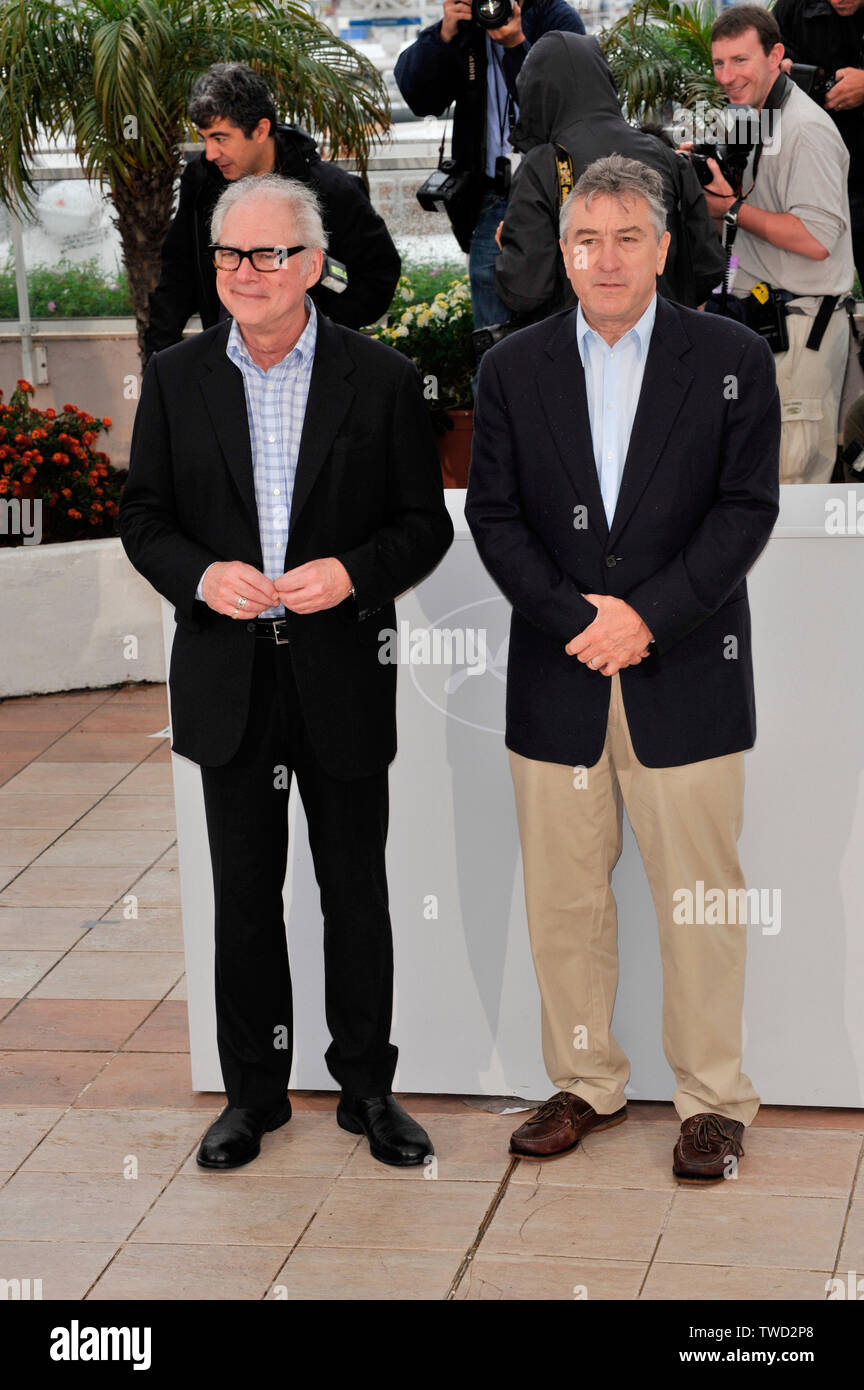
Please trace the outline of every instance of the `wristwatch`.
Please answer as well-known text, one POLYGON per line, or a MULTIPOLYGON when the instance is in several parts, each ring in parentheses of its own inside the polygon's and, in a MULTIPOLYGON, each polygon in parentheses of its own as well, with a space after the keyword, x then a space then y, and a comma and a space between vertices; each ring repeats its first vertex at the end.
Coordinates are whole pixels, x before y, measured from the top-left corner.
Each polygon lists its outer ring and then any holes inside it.
POLYGON ((724 222, 729 227, 737 227, 739 210, 744 200, 739 195, 729 207, 724 215, 724 222))

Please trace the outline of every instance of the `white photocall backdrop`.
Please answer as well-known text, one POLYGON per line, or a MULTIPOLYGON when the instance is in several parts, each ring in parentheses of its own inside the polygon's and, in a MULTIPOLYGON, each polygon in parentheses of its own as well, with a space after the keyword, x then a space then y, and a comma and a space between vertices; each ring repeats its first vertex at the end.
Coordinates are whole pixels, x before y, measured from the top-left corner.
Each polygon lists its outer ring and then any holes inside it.
MULTIPOLYGON (((780 893, 780 923, 749 924, 744 1065, 765 1103, 849 1106, 864 1105, 864 617, 864 537, 826 533, 826 507, 832 498, 846 505, 846 487, 783 487, 780 521, 750 577, 758 716, 757 746, 747 756, 745 819, 740 848, 748 886, 780 893)), ((391 816, 388 852, 396 979, 393 1039, 401 1049, 394 1090, 543 1098, 552 1090, 541 1059, 538 995, 528 943, 515 813, 503 728, 509 606, 485 571, 463 519, 464 491, 446 494, 457 536, 437 571, 398 602, 398 620, 416 630, 484 629, 488 655, 485 672, 471 672, 466 664, 402 664, 399 673, 399 751, 391 770, 391 816)), ((614 1018, 615 1034, 632 1062, 629 1094, 635 1099, 669 1100, 675 1088, 660 1038, 661 983, 656 918, 635 841, 626 823, 624 847, 613 881, 619 908, 620 980, 614 1018)), ((212 889, 199 768, 173 755, 194 1088, 221 1091, 213 996, 212 889)), ((321 914, 302 812, 291 792, 291 859, 284 893, 295 1008, 294 1088, 336 1089, 322 1059, 330 1038, 324 1021, 321 914)), ((163 605, 166 654, 174 635, 173 609, 163 605)))

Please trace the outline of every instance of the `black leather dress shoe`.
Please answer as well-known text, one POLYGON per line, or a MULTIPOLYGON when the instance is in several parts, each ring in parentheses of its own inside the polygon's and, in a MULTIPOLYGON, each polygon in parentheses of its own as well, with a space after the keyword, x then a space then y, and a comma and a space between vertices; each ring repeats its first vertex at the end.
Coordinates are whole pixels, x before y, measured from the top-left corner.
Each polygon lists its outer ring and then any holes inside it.
POLYGON ((426 1131, 405 1112, 392 1095, 362 1098, 346 1096, 343 1092, 337 1108, 337 1122, 345 1131, 368 1136, 371 1155, 383 1163, 395 1166, 410 1166, 423 1164, 426 1157, 435 1153, 426 1131))
POLYGON ((244 1165, 259 1155, 261 1134, 277 1129, 289 1120, 292 1113, 290 1101, 286 1098, 282 1104, 274 1109, 267 1108, 227 1106, 207 1131, 199 1147, 197 1158, 198 1166, 214 1169, 231 1169, 244 1165))

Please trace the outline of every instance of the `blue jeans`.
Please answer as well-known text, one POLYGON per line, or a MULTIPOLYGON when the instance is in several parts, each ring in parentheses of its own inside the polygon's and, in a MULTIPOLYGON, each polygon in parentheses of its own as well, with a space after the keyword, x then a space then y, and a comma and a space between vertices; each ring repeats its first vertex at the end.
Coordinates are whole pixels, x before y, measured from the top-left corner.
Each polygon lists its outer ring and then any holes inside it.
POLYGON ((490 190, 484 196, 475 230, 472 238, 469 259, 469 276, 475 329, 508 321, 511 312, 495 292, 494 269, 498 251, 495 235, 498 225, 504 218, 507 205, 506 199, 502 198, 490 190))

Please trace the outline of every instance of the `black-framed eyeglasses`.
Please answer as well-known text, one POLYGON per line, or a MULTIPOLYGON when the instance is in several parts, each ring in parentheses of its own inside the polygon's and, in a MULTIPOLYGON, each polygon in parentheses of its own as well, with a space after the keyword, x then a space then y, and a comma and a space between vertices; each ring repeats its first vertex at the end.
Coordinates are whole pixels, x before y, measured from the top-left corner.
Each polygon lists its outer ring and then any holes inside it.
POLYGON ((253 268, 262 273, 271 273, 283 268, 288 259, 307 248, 303 245, 293 246, 258 247, 247 250, 221 245, 209 245, 213 265, 218 269, 228 271, 236 271, 244 258, 248 258, 253 268))

